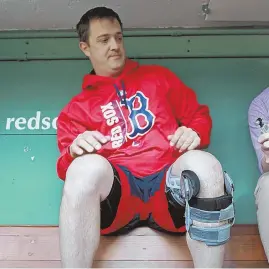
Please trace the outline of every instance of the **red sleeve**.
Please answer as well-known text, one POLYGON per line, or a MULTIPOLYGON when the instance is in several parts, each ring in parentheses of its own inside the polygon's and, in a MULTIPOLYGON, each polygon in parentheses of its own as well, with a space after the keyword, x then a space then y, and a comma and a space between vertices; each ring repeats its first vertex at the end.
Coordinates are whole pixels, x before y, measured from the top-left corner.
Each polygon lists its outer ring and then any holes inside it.
POLYGON ((169 85, 169 99, 175 115, 181 126, 185 126, 192 129, 200 136, 201 142, 199 148, 203 148, 207 147, 210 143, 210 138, 212 126, 212 119, 211 119, 208 106, 204 105, 198 103, 196 93, 190 88, 185 85, 175 74, 168 70, 167 75, 167 81, 169 85))
POLYGON ((56 167, 59 179, 65 180, 67 170, 73 160, 72 156, 70 155, 69 148, 72 143, 77 136, 85 131, 86 127, 79 121, 79 118, 74 115, 74 110, 70 109, 71 105, 70 104, 62 110, 58 118, 57 123, 57 141, 60 154, 59 158, 58 158, 56 167))

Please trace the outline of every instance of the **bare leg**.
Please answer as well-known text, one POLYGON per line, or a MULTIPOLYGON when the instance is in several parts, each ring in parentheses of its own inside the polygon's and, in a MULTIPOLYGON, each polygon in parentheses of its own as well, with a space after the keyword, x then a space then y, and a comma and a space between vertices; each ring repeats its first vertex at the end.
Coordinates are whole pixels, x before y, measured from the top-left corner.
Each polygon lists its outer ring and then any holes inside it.
MULTIPOLYGON (((182 170, 190 170, 196 173, 200 180, 200 191, 198 195, 199 198, 211 198, 218 197, 224 195, 224 178, 222 168, 220 163, 214 156, 209 153, 203 151, 197 150, 192 150, 194 151, 189 151, 182 155, 174 164, 172 170, 172 175, 181 175, 182 170)), ((194 264, 195 268, 201 267, 204 268, 219 268, 223 266, 224 257, 225 251, 225 245, 215 246, 207 246, 205 243, 191 239, 187 232, 186 240, 193 259, 194 264)), ((205 223, 195 222, 195 226, 209 227, 213 227, 219 226, 225 224, 224 221, 222 224, 218 223, 205 223)))
POLYGON ((72 163, 67 173, 67 176, 63 191, 62 201, 60 211, 60 245, 62 264, 63 268, 88 268, 92 266, 94 256, 99 244, 100 236, 100 202, 107 197, 111 189, 113 181, 113 171, 111 166, 107 160, 98 155, 93 154, 89 154, 84 156, 76 158, 72 163))
POLYGON ((268 204, 269 182, 269 173, 265 173, 259 178, 256 189, 255 190, 255 195, 257 210, 257 216, 259 231, 264 249, 267 259, 268 261, 269 259, 269 228, 268 230, 269 222, 269 209, 268 204))

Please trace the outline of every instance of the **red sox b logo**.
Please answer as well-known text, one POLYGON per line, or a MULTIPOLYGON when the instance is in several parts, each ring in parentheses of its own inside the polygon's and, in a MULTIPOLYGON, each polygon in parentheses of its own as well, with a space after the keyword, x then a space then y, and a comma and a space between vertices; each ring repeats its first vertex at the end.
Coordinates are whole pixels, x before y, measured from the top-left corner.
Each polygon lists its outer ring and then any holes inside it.
POLYGON ((154 124, 155 120, 155 116, 149 109, 149 98, 146 97, 142 92, 138 91, 136 94, 126 100, 129 111, 129 115, 128 118, 131 125, 131 130, 127 132, 127 137, 131 139, 133 139, 137 137, 138 136, 142 136, 146 134, 152 127, 154 124), (135 105, 138 104, 137 106, 135 105))

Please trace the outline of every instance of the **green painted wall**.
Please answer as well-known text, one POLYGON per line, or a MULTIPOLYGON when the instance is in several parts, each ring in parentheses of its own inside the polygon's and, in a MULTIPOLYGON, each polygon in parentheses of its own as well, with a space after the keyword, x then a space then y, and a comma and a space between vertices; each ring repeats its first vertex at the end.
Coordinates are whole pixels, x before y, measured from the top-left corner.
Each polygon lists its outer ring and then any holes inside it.
MULTIPOLYGON (((56 143, 55 130, 52 123, 61 109, 72 96, 80 91, 81 80, 84 74, 90 70, 90 64, 78 49, 76 36, 69 32, 15 32, 0 34, 0 138, 0 225, 57 225, 60 200, 63 183, 57 178, 55 165, 58 154, 56 143), (39 119, 32 118, 40 115, 39 119)), ((169 67, 187 84, 197 91, 199 102, 209 104, 213 121, 212 143, 208 150, 218 158, 235 182, 236 223, 256 223, 255 207, 253 193, 259 174, 248 131, 247 116, 248 107, 252 99, 269 84, 268 72, 269 68, 269 38, 267 30, 227 30, 151 31, 126 31, 126 43, 128 55, 142 63, 155 63, 169 67)))

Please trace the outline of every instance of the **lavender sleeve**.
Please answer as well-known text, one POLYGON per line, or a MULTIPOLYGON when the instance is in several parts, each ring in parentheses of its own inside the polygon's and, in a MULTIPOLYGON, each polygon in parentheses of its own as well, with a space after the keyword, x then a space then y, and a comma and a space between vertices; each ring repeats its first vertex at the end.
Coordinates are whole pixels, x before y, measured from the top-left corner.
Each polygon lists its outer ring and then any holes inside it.
POLYGON ((269 123, 269 117, 268 113, 269 107, 269 88, 267 88, 261 92, 258 96, 254 98, 250 105, 248 113, 248 121, 250 134, 253 146, 255 150, 258 161, 258 165, 261 175, 263 171, 261 163, 263 155, 260 145, 258 142, 258 139, 261 134, 260 128, 255 123, 257 119, 258 118, 262 118, 264 123, 269 123))

